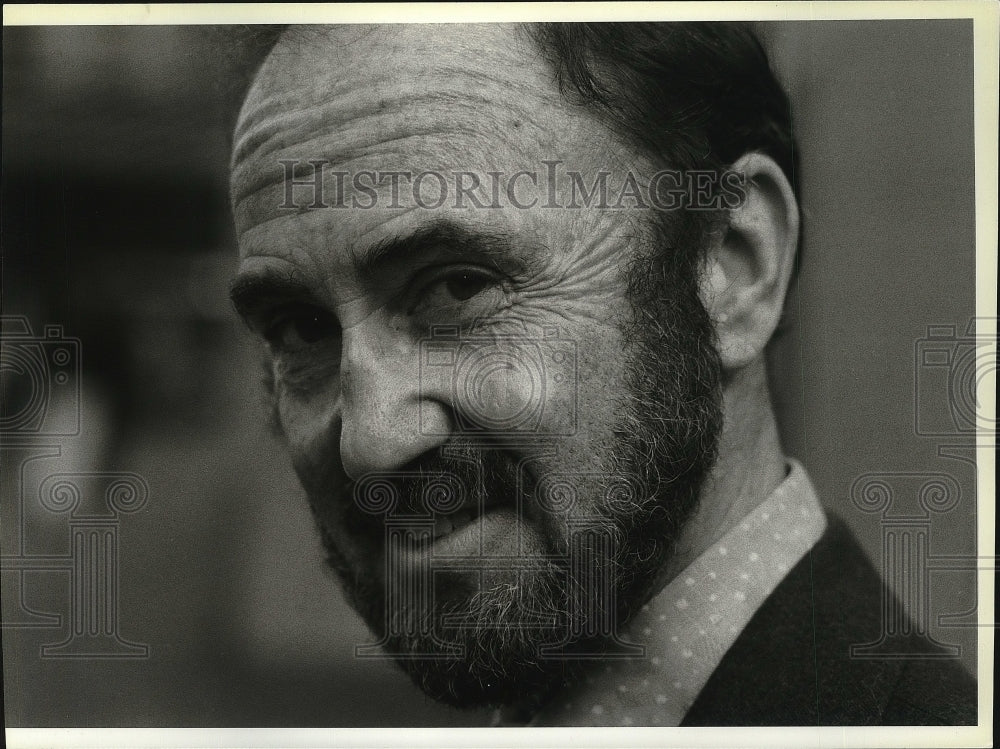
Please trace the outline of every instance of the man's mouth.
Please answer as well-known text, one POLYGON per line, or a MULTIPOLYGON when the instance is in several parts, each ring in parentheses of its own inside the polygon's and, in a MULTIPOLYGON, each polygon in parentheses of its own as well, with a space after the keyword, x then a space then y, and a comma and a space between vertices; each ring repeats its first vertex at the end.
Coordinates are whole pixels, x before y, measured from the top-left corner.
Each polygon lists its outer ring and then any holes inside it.
POLYGON ((502 504, 496 501, 480 501, 471 505, 466 505, 450 513, 436 515, 432 541, 436 541, 459 531, 477 521, 484 515, 502 504))
POLYGON ((448 515, 441 515, 436 518, 433 533, 433 541, 446 536, 468 525, 481 514, 468 508, 464 508, 448 515))
MULTIPOLYGON (((449 538, 449 546, 461 547, 480 530, 497 525, 503 516, 504 522, 519 521, 529 502, 517 498, 524 493, 524 485, 531 485, 526 473, 508 456, 500 452, 475 450, 463 453, 460 460, 444 460, 436 457, 408 466, 396 487, 398 502, 390 512, 398 517, 412 519, 419 530, 415 540, 419 548, 449 538), (448 493, 455 490, 463 493, 458 503, 449 500, 458 498, 448 493)), ((374 520, 380 516, 370 515, 374 520)))

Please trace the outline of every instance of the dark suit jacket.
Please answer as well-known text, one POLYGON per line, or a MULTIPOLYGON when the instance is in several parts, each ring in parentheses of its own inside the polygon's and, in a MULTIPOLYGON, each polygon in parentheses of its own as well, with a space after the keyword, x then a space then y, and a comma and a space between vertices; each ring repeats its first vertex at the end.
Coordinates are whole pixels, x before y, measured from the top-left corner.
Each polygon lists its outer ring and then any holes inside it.
MULTIPOLYGON (((763 604, 716 669, 685 718, 683 725, 725 726, 798 725, 976 725, 977 697, 975 681, 954 658, 926 657, 915 659, 852 659, 850 646, 879 640, 884 583, 842 520, 832 517, 826 531, 814 549, 802 559, 763 604)), ((907 640, 914 650, 926 649, 925 641, 912 636, 907 640)))

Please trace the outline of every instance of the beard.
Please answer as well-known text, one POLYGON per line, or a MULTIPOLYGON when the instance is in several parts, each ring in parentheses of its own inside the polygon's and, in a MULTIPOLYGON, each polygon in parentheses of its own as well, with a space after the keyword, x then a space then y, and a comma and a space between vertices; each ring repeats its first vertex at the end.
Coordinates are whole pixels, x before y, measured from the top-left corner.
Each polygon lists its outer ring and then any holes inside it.
POLYGON ((625 376, 611 442, 598 458, 603 471, 585 488, 586 516, 575 536, 567 531, 570 515, 557 478, 530 472, 502 447, 453 440, 380 483, 344 482, 333 501, 343 508, 335 521, 330 518, 329 482, 318 482, 309 495, 331 567, 338 573, 349 601, 379 638, 379 645, 430 697, 461 708, 516 704, 526 710, 537 709, 559 686, 573 681, 588 662, 617 647, 617 632, 653 593, 683 528, 696 507, 701 488, 715 460, 721 425, 721 374, 712 324, 699 296, 697 266, 706 231, 704 223, 682 216, 676 226, 655 225, 649 253, 635 255, 625 272, 630 314, 620 322, 625 344, 625 376), (519 516, 543 530, 543 548, 517 557, 519 572, 501 574, 486 560, 476 575, 442 566, 406 594, 386 591, 404 573, 394 568, 390 552, 395 543, 418 549, 430 546, 431 529, 400 528, 391 540, 379 502, 391 498, 395 514, 418 516, 435 497, 456 484, 473 495, 481 511, 494 505, 517 506, 519 516), (373 561, 386 560, 384 575, 351 561, 336 540, 333 524, 381 552, 373 561), (571 557, 589 564, 565 563, 571 557))

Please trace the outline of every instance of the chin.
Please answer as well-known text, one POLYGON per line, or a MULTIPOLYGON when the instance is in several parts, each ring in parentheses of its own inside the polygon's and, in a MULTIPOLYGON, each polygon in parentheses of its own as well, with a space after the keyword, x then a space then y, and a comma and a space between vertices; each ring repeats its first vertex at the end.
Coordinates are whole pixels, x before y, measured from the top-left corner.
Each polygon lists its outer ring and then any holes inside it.
POLYGON ((566 569, 548 559, 539 533, 501 517, 506 529, 494 536, 478 565, 470 554, 459 565, 443 551, 454 552, 464 539, 445 535, 422 545, 406 563, 424 580, 434 580, 425 596, 404 585, 393 597, 392 611, 388 611, 383 569, 367 569, 386 563, 385 542, 379 551, 364 554, 338 546, 327 529, 322 529, 329 565, 338 573, 349 601, 362 617, 385 653, 430 697, 461 709, 540 701, 571 674, 573 667, 564 659, 545 657, 544 647, 558 647, 566 638, 571 608, 567 596, 566 569), (505 554, 511 564, 501 562, 505 554))
POLYGON ((450 593, 444 600, 435 599, 432 611, 410 618, 412 622, 430 619, 438 624, 428 630, 391 635, 387 640, 387 650, 395 653, 398 664, 428 696, 458 708, 474 708, 526 702, 542 702, 547 694, 567 678, 568 665, 565 660, 545 657, 545 647, 557 647, 565 637, 568 605, 562 600, 564 583, 557 568, 550 566, 519 575, 494 572, 475 585, 466 575, 442 574, 440 583, 450 593), (559 612, 556 622, 551 619, 552 612, 559 612))

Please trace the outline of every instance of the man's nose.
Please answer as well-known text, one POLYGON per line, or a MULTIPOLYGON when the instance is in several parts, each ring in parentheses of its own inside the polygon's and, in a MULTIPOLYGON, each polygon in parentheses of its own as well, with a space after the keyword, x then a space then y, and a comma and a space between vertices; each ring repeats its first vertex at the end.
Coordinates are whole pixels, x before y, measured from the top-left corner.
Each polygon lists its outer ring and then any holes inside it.
POLYGON ((398 333, 374 318, 369 319, 346 330, 344 334, 341 366, 342 426, 340 449, 344 471, 354 480, 367 473, 397 470, 447 440, 449 417, 446 409, 433 393, 422 393, 419 363, 420 346, 407 335, 398 333))

